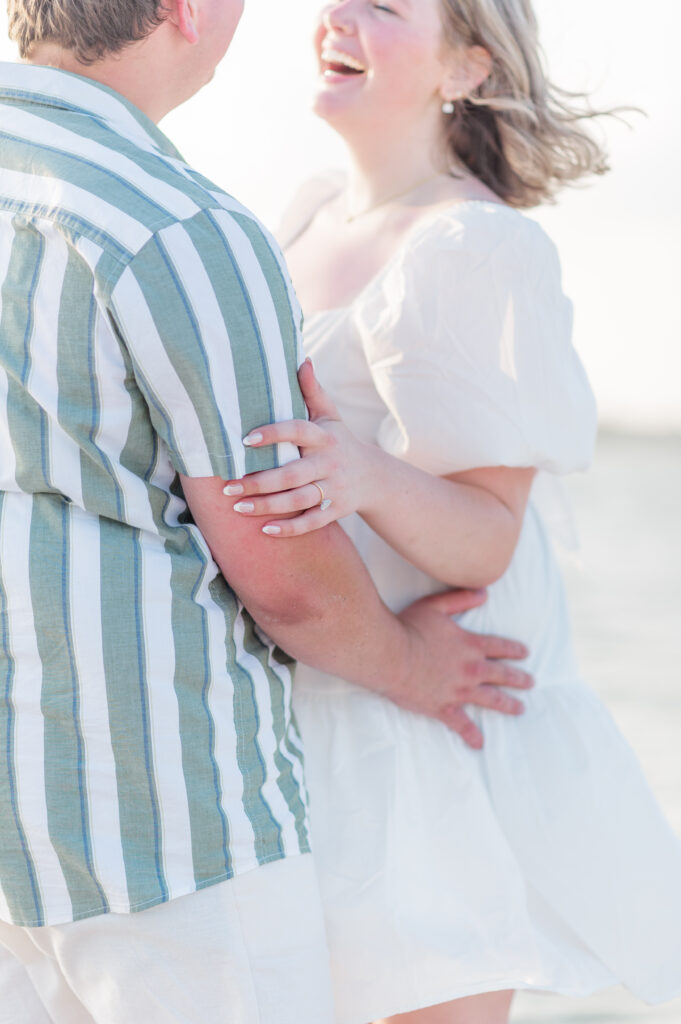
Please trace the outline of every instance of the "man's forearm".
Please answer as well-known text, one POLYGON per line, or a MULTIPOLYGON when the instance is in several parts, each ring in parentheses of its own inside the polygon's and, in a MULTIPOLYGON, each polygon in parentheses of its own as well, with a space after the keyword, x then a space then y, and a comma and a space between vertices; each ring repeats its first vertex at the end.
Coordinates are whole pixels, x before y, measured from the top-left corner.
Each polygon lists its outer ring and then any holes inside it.
POLYGON ((388 694, 404 677, 413 640, 407 627, 384 606, 358 553, 341 528, 335 525, 283 544, 264 536, 252 520, 245 522, 224 500, 220 481, 183 479, 183 486, 194 517, 227 581, 264 632, 290 655, 317 668, 342 677, 373 690, 388 694))
POLYGON ((334 524, 323 532, 314 559, 313 572, 306 572, 301 582, 300 596, 283 599, 278 608, 265 606, 254 596, 243 593, 239 595, 261 628, 280 646, 298 660, 324 671, 340 676, 372 690, 388 694, 404 674, 408 658, 410 638, 404 625, 382 602, 366 569, 354 547, 340 528, 334 524))
POLYGON ((463 707, 470 703, 515 715, 523 705, 497 687, 527 688, 532 683, 525 673, 492 659, 527 657, 527 650, 512 642, 468 633, 453 622, 450 616, 480 603, 484 596, 450 592, 416 602, 396 617, 383 604, 354 546, 337 524, 281 543, 264 535, 260 528, 264 520, 240 517, 224 499, 221 482, 218 478, 181 479, 192 513, 224 575, 262 629, 284 649, 298 659, 390 698, 402 708, 439 719, 476 749, 482 745, 482 735, 463 707))

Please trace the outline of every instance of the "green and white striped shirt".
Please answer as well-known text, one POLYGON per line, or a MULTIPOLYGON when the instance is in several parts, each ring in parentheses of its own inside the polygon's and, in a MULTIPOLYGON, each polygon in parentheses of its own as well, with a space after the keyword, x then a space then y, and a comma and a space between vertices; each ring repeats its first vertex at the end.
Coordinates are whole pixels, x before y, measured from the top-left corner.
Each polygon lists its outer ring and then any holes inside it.
POLYGON ((46 68, 0 64, 0 918, 26 926, 60 923, 103 913, 140 910, 309 848, 300 744, 290 708, 290 664, 264 637, 221 576, 201 535, 188 519, 176 474, 230 478, 295 457, 295 449, 258 451, 243 447, 241 438, 257 424, 305 414, 297 384, 300 314, 280 253, 270 236, 246 209, 187 167, 169 141, 146 117, 111 90, 75 75, 46 68))

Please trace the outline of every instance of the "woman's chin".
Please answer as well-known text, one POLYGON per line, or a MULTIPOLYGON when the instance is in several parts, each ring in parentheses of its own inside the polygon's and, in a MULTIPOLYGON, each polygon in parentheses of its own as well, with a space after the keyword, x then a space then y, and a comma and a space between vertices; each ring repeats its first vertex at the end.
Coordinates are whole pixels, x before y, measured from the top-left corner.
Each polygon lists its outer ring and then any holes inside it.
POLYGON ((361 118, 361 107, 360 98, 356 90, 352 95, 350 90, 343 91, 342 87, 334 88, 322 83, 313 96, 312 109, 317 116, 326 121, 334 128, 339 128, 343 125, 351 125, 361 118))

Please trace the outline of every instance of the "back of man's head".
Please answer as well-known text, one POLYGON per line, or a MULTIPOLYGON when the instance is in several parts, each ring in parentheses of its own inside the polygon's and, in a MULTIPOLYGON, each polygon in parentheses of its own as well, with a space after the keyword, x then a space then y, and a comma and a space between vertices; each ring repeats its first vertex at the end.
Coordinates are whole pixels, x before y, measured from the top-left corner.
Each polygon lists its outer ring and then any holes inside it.
POLYGON ((119 52, 125 47, 146 37, 163 19, 163 0, 8 0, 9 36, 17 43, 22 59, 30 59, 34 45, 45 42, 52 43, 70 52, 78 62, 88 65, 119 52))

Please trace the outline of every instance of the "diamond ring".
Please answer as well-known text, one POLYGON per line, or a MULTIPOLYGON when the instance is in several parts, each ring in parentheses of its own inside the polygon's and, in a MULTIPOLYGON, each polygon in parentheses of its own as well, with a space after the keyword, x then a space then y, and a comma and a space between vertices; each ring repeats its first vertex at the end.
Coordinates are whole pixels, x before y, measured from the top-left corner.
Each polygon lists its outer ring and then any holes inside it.
POLYGON ((325 493, 321 485, 317 482, 312 482, 315 487, 319 490, 320 494, 320 499, 319 508, 321 511, 325 511, 332 505, 332 499, 326 498, 325 493))

